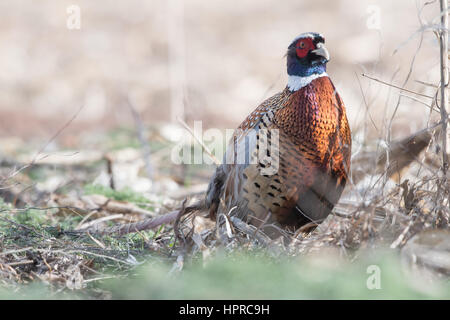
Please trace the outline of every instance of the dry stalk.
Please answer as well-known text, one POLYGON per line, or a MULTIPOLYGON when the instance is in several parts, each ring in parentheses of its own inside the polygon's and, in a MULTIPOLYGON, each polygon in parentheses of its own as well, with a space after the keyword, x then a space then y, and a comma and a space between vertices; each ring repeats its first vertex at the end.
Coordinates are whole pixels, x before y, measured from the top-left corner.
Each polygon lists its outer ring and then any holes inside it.
POLYGON ((95 228, 81 229, 74 232, 81 233, 89 232, 97 234, 111 234, 122 235, 139 231, 147 230, 155 228, 163 224, 166 224, 175 221, 179 213, 179 210, 176 210, 155 218, 147 219, 133 223, 125 224, 121 224, 108 228, 102 230, 95 228))
POLYGON ((443 164, 442 169, 444 182, 445 180, 448 167, 447 140, 449 134, 448 125, 447 127, 449 109, 447 88, 449 76, 448 73, 448 0, 440 0, 441 22, 441 26, 439 34, 440 46, 440 71, 441 83, 440 87, 441 101, 440 112, 441 110, 442 129, 442 150, 443 164))
POLYGON ((137 132, 137 136, 140 142, 142 150, 142 153, 145 165, 146 172, 149 179, 153 179, 154 172, 151 160, 151 153, 149 144, 145 137, 145 130, 143 122, 132 101, 130 96, 127 96, 127 103, 130 110, 133 116, 135 123, 137 132))
POLYGON ((398 89, 402 91, 408 92, 419 96, 426 97, 432 99, 434 99, 434 97, 416 92, 411 90, 406 89, 402 87, 394 85, 395 84, 388 83, 384 81, 378 79, 367 75, 363 73, 362 76, 370 79, 385 85, 398 89))

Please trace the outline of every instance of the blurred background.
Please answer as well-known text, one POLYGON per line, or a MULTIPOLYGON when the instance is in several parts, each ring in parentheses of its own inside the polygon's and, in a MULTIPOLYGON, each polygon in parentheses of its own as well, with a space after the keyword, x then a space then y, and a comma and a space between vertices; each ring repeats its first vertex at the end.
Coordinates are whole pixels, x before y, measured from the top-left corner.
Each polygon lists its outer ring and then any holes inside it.
POLYGON ((284 88, 287 80, 284 55, 287 47, 298 34, 309 31, 322 32, 331 56, 328 72, 344 100, 355 139, 360 129, 365 128, 363 137, 385 138, 385 128, 398 104, 392 127, 392 137, 402 137, 426 126, 430 111, 416 99, 400 97, 398 90, 361 76, 362 73, 390 83, 433 96, 434 88, 424 86, 416 81, 438 84, 439 80, 439 49, 436 37, 425 25, 438 22, 438 2, 428 5, 422 10, 425 1, 401 0, 371 0, 307 1, 243 0, 238 3, 228 1, 172 0, 89 1, 3 0, 0 6, 0 152, 6 152, 10 142, 20 140, 32 144, 47 140, 82 108, 74 121, 54 139, 60 148, 87 148, 95 135, 119 127, 134 127, 135 123, 127 101, 131 101, 146 126, 164 127, 168 124, 176 124, 175 117, 182 117, 191 125, 194 120, 203 120, 203 128, 234 128, 263 100, 284 88), (75 20, 78 11, 80 20, 78 26, 75 20))
MULTIPOLYGON (((15 292, 18 284, 39 279, 73 290, 87 285, 93 297, 98 297, 99 281, 133 272, 130 282, 112 284, 107 297, 196 298, 250 297, 271 298, 397 298, 450 297, 448 286, 441 292, 428 284, 416 286, 426 293, 413 293, 411 283, 400 276, 400 266, 420 264, 446 273, 448 285, 449 265, 442 267, 442 261, 449 261, 449 233, 434 232, 408 240, 420 230, 449 226, 448 197, 440 179, 441 154, 431 141, 433 130, 421 132, 425 138, 393 143, 431 125, 440 118, 434 97, 440 81, 438 40, 433 30, 439 27, 439 2, 431 0, 312 0, 243 0, 239 1, 199 0, 94 0, 1 0, 0 13, 0 254, 0 298, 15 292), (292 40, 302 32, 322 32, 331 58, 327 70, 346 106, 352 132, 352 178, 340 200, 339 214, 332 215, 313 232, 295 238, 292 249, 275 240, 265 247, 278 264, 242 259, 208 260, 222 255, 221 250, 254 250, 249 237, 221 236, 215 223, 199 215, 182 225, 196 245, 185 251, 185 242, 177 241, 169 222, 159 228, 115 238, 75 237, 60 231, 135 222, 177 210, 185 198, 203 197, 214 166, 176 164, 173 159, 174 145, 188 147, 186 154, 191 155, 191 145, 182 144, 184 137, 191 137, 177 119, 183 119, 191 128, 201 121, 202 129, 234 129, 265 99, 285 88, 287 81, 285 52, 292 40), (383 267, 383 290, 367 290, 368 264, 383 267), (365 259, 357 249, 378 247, 394 248, 395 256, 365 259), (331 269, 322 269, 303 254, 320 250, 331 269), (134 269, 141 261, 163 261, 165 266, 145 269, 134 279, 134 269), (184 261, 188 271, 182 280, 161 276, 182 270, 184 261), (299 262, 278 263, 287 253, 301 256, 299 262), (351 265, 337 263, 339 257, 351 260, 351 265), (337 249, 334 254, 321 250, 329 246, 337 249), (400 258, 397 252, 407 242, 400 258), (2 283, 12 284, 5 292, 2 283)), ((51 297, 37 290, 38 297, 51 297)))

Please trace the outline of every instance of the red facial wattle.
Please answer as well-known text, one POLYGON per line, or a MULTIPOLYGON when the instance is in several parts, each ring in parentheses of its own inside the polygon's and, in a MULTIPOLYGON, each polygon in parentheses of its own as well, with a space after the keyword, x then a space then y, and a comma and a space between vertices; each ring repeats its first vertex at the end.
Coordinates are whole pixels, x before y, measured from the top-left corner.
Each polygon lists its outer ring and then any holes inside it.
POLYGON ((305 39, 300 39, 296 44, 296 53, 299 58, 303 58, 306 57, 306 56, 310 50, 314 50, 315 48, 315 46, 312 39, 310 38, 303 38, 305 39))

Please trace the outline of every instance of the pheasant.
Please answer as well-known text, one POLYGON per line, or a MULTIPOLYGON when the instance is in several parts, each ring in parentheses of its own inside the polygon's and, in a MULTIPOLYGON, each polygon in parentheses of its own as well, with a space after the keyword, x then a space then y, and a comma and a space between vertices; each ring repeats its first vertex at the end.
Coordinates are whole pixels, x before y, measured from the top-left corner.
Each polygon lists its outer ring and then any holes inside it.
POLYGON ((286 88, 263 102, 241 123, 230 141, 225 154, 223 164, 217 167, 208 187, 205 202, 211 218, 222 212, 234 215, 262 229, 269 235, 274 234, 273 230, 283 228, 288 231, 293 231, 311 222, 315 226, 328 216, 339 199, 347 181, 350 168, 351 142, 351 134, 343 102, 326 72, 326 65, 329 60, 329 54, 324 45, 325 39, 321 34, 311 32, 302 34, 293 40, 286 51, 288 82, 286 88))

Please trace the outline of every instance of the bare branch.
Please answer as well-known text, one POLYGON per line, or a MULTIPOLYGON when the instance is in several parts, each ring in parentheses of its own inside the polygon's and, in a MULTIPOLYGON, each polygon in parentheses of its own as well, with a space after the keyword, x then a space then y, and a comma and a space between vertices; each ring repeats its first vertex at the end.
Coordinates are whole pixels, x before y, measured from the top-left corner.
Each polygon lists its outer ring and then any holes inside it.
POLYGON ((441 101, 440 112, 441 110, 441 118, 443 122, 442 127, 442 151, 443 163, 442 167, 444 179, 445 179, 448 167, 447 144, 447 137, 449 133, 447 128, 447 124, 448 120, 447 113, 449 112, 448 95, 447 90, 449 76, 448 73, 448 4, 447 0, 440 0, 441 19, 440 42, 440 71, 441 83, 440 87, 441 101))
POLYGON ((151 153, 149 144, 144 134, 145 130, 142 120, 139 114, 135 108, 134 105, 129 96, 127 96, 127 103, 130 110, 133 116, 136 125, 137 135, 141 145, 145 166, 148 178, 152 180, 154 171, 151 162, 151 153))
POLYGON ((432 99, 435 97, 427 95, 415 92, 411 90, 406 89, 392 84, 388 83, 373 77, 367 75, 363 73, 362 76, 378 82, 388 86, 396 88, 402 91, 408 92, 413 94, 432 99))

